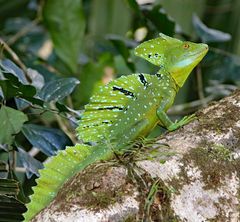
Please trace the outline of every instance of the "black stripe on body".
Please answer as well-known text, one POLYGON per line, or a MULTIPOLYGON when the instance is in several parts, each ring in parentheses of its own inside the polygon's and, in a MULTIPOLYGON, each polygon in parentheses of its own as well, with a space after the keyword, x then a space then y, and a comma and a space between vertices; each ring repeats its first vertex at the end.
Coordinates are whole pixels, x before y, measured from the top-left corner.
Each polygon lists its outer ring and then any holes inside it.
POLYGON ((124 108, 122 107, 114 106, 110 106, 108 107, 103 107, 96 109, 99 110, 112 110, 116 109, 119 110, 124 110, 124 108))
MULTIPOLYGON (((97 127, 101 124, 99 123, 100 124, 94 124, 83 126, 83 128, 96 127, 97 127)), ((114 121, 109 121, 105 120, 107 121, 103 121, 100 123, 104 124, 112 124, 113 122, 114 121)))
POLYGON ((104 124, 112 124, 114 122, 106 120, 101 122, 104 124))
POLYGON ((113 89, 112 87, 113 91, 118 91, 122 93, 127 96, 131 96, 129 97, 135 98, 135 96, 133 92, 127 90, 120 87, 114 86, 113 85, 113 89))
POLYGON ((164 78, 163 77, 163 75, 158 73, 155 75, 160 79, 164 78))
POLYGON ((148 85, 148 84, 147 80, 146 80, 144 75, 142 73, 138 75, 140 81, 144 86, 145 87, 149 86, 148 85))

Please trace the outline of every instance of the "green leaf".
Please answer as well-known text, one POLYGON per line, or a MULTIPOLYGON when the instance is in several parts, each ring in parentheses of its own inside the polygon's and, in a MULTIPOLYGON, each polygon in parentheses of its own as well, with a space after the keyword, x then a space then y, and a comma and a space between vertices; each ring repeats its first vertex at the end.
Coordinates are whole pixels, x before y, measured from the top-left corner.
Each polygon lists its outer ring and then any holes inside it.
POLYGON ((10 73, 18 78, 18 82, 19 81, 24 84, 27 84, 28 82, 22 70, 23 69, 21 69, 14 63, 10 60, 8 59, 6 59, 0 62, 0 68, 2 69, 3 73, 10 73))
POLYGON ((156 0, 154 4, 159 4, 163 7, 169 17, 170 15, 174 20, 180 27, 183 32, 190 35, 192 34, 192 29, 193 29, 191 21, 193 13, 200 15, 202 14, 204 9, 205 9, 205 0, 196 0, 198 1, 192 0, 165 0, 156 0))
POLYGON ((223 42, 228 41, 231 39, 231 35, 218 30, 209 28, 203 23, 202 22, 196 14, 194 14, 193 17, 193 24, 196 32, 198 36, 202 41, 206 43, 215 42, 223 42))
POLYGON ((38 170, 43 168, 43 164, 39 161, 32 157, 33 156, 29 155, 30 154, 19 147, 17 147, 19 152, 18 151, 20 159, 20 160, 23 165, 26 169, 26 175, 28 179, 32 177, 33 173, 34 174, 39 177, 40 176, 38 170))
POLYGON ((0 213, 1 217, 0 218, 0 222, 4 222, 8 221, 9 222, 13 221, 14 222, 23 220, 23 218, 22 214, 26 211, 26 207, 20 201, 16 199, 20 191, 20 185, 18 181, 13 179, 0 179, 0 213))
POLYGON ((89 16, 89 27, 88 25, 89 32, 93 36, 105 36, 106 33, 110 34, 111 33, 118 34, 123 36, 127 33, 131 26, 131 12, 126 2, 121 0, 92 0, 91 3, 90 10, 91 16, 89 16))
POLYGON ((72 72, 76 73, 77 69, 78 58, 80 50, 84 42, 83 40, 85 28, 85 18, 83 13, 82 4, 81 0, 67 0, 69 1, 61 0, 52 0, 50 1, 46 1, 43 10, 43 16, 45 24, 49 31, 55 47, 57 54, 66 65, 68 65, 72 72))
POLYGON ((170 36, 173 36, 175 29, 175 23, 166 13, 161 7, 160 5, 156 5, 150 10, 148 12, 148 9, 145 13, 146 18, 155 26, 158 31, 170 36))
POLYGON ((0 161, 0 175, 1 177, 1 173, 4 172, 4 173, 7 172, 7 165, 4 161, 0 161))
POLYGON ((4 73, 4 79, 0 79, 0 87, 2 91, 5 98, 6 99, 10 99, 16 96, 18 97, 25 98, 33 97, 36 93, 36 88, 30 85, 26 85, 20 82, 18 78, 14 75, 10 73, 4 73))
MULTIPOLYGON (((22 70, 11 61, 11 60, 6 59, 2 61, 0 61, 0 88, 4 97, 6 100, 10 99, 14 97, 19 97, 27 99, 31 99, 36 93, 36 88, 32 85, 29 84, 22 70)), ((36 74, 34 77, 31 73, 31 69, 29 69, 29 75, 30 73, 34 84, 36 80, 36 74)))
POLYGON ((92 95, 94 90, 98 85, 103 84, 102 81, 101 81, 105 73, 104 70, 107 66, 111 67, 112 65, 112 58, 111 54, 107 53, 103 54, 102 54, 98 61, 92 62, 94 61, 90 61, 82 67, 80 78, 80 80, 81 84, 78 86, 73 94, 73 99, 75 107, 79 107, 88 103, 90 98, 92 95))
POLYGON ((71 94, 74 89, 80 82, 75 78, 60 78, 62 79, 53 80, 49 82, 43 87, 39 93, 39 97, 43 99, 43 100, 47 102, 54 101, 58 101, 63 99, 70 94, 71 94))
POLYGON ((0 20, 3 25, 4 23, 4 21, 8 19, 10 18, 8 17, 16 17, 17 15, 18 19, 20 16, 26 16, 26 11, 24 11, 28 8, 29 0, 21 0, 23 1, 16 0, 12 0, 7 2, 4 0, 0 0, 0 6, 1 4, 0 11, 0 20))
POLYGON ((10 168, 9 167, 9 171, 8 174, 7 179, 11 179, 17 182, 18 187, 18 191, 15 196, 17 200, 18 200, 23 203, 25 203, 29 202, 29 199, 25 196, 23 188, 21 183, 15 173, 14 169, 10 168))
POLYGON ((32 82, 31 81, 31 85, 32 85, 37 89, 41 89, 44 85, 45 81, 44 83, 44 78, 37 70, 30 68, 28 68, 27 71, 28 75, 32 82))
POLYGON ((0 144, 10 144, 13 142, 13 138, 15 134, 19 133, 22 127, 24 122, 26 122, 28 119, 26 115, 22 112, 6 106, 2 106, 0 110, 0 115, 1 129, 5 129, 0 131, 0 144))
MULTIPOLYGON (((230 53, 226 54, 223 50, 212 49, 208 54, 204 60, 203 66, 207 68, 206 69, 204 77, 204 82, 219 83, 235 84, 240 87, 240 57, 236 55, 230 53)), ((214 93, 219 94, 223 94, 218 90, 214 93)))
POLYGON ((137 0, 127 0, 128 3, 131 9, 133 9, 135 12, 136 13, 140 16, 141 16, 141 13, 140 8, 137 2, 135 1, 137 0))
POLYGON ((23 218, 22 214, 26 211, 26 207, 19 201, 12 197, 4 196, 5 195, 0 195, 0 213, 1 217, 0 218, 0 222, 18 222, 23 221, 24 218, 23 218))
POLYGON ((58 129, 50 128, 33 124, 25 124, 22 129, 22 131, 24 135, 29 141, 32 145, 38 148, 44 153, 49 156, 56 155, 57 151, 60 150, 64 149, 68 145, 72 145, 71 141, 62 131, 58 129))
POLYGON ((133 64, 130 60, 130 55, 129 50, 125 44, 124 40, 118 37, 119 36, 109 35, 108 38, 113 44, 116 49, 123 58, 125 62, 129 69, 133 72, 135 72, 135 67, 134 62, 133 64))
POLYGON ((19 192, 18 181, 16 181, 12 179, 0 179, 0 195, 6 195, 17 196, 18 192, 19 192))

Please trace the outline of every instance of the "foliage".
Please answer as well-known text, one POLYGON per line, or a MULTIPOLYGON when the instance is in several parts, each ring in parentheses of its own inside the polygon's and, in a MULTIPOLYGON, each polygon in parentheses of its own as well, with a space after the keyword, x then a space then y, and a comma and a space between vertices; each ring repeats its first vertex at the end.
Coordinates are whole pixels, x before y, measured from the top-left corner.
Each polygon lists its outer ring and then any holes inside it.
MULTIPOLYGON (((23 204, 27 202, 31 189, 38 174, 38 169, 42 168, 42 162, 68 145, 76 143, 77 139, 74 132, 84 106, 99 85, 105 84, 114 78, 127 74, 139 72, 154 73, 157 68, 139 58, 135 57, 132 52, 134 47, 141 41, 157 37, 159 32, 186 40, 206 42, 210 45, 210 51, 205 59, 193 73, 177 97, 176 105, 170 112, 176 117, 196 110, 201 106, 214 99, 218 99, 229 94, 240 85, 240 38, 239 15, 240 5, 238 1, 186 0, 181 3, 177 0, 155 0, 140 4, 135 0, 44 0, 38 1, 34 0, 10 1, 0 0, 0 120, 1 125, 0 132, 0 214, 4 216, 0 220, 18 221, 22 219, 21 214, 25 209, 23 204)), ((155 129, 151 136, 159 135, 159 129, 155 129)))

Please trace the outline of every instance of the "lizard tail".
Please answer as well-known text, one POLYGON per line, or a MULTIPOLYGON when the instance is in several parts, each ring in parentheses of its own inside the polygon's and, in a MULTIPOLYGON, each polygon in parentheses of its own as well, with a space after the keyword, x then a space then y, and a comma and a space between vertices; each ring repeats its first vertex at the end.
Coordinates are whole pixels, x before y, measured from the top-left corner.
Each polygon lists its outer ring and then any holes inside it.
POLYGON ((82 144, 78 144, 72 147, 67 147, 66 150, 61 150, 57 156, 53 156, 45 165, 44 163, 44 169, 40 170, 40 177, 37 181, 37 186, 33 187, 34 194, 30 198, 31 202, 27 204, 27 212, 24 214, 25 222, 29 221, 37 214, 43 209, 53 200, 64 183, 78 172, 82 170, 87 166, 96 161, 106 159, 111 156, 111 150, 107 149, 107 147, 100 146, 90 146, 82 144))

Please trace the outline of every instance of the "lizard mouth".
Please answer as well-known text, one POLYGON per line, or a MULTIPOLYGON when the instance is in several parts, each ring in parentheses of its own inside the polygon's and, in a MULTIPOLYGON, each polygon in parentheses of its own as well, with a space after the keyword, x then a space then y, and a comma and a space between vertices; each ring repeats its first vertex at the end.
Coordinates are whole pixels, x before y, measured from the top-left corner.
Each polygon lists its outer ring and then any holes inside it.
POLYGON ((195 65, 193 64, 196 64, 200 62, 206 54, 208 50, 208 46, 206 44, 202 44, 202 48, 201 46, 198 50, 193 51, 191 54, 189 52, 185 54, 185 58, 176 63, 175 64, 174 68, 184 68, 191 67, 191 65, 194 69, 195 65))
POLYGON ((208 51, 209 47, 208 49, 208 45, 204 44, 202 44, 202 48, 201 46, 200 50, 197 50, 199 51, 192 53, 194 54, 189 55, 192 57, 204 57, 208 51))

